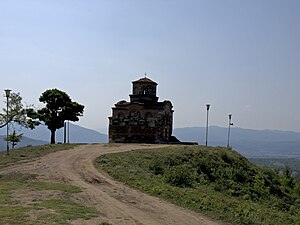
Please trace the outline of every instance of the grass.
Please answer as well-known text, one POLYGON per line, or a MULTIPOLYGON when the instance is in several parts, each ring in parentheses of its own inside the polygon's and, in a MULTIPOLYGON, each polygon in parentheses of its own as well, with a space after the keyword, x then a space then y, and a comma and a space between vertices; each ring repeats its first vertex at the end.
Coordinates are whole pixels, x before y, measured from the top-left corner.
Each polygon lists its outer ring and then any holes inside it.
POLYGON ((29 185, 29 187, 34 189, 37 190, 56 190, 68 193, 80 193, 81 191, 81 189, 79 187, 71 185, 68 185, 60 183, 56 183, 40 182, 34 182, 29 185))
POLYGON ((44 223, 53 224, 65 224, 69 221, 74 220, 80 218, 85 219, 89 219, 93 217, 97 214, 96 210, 87 207, 82 204, 73 201, 68 199, 47 199, 49 200, 44 200, 34 204, 33 206, 38 208, 39 209, 49 209, 51 210, 47 213, 39 217, 36 221, 39 223, 46 224, 44 223))
POLYGON ((96 159, 95 164, 98 168, 106 171, 116 179, 132 187, 153 195, 166 199, 171 202, 204 214, 214 219, 220 220, 231 224, 276 225, 300 224, 300 181, 293 178, 287 169, 284 173, 278 174, 273 170, 255 166, 246 159, 234 151, 219 147, 185 146, 174 146, 155 150, 143 150, 105 155, 96 159))
POLYGON ((2 168, 9 164, 20 161, 25 160, 31 159, 36 157, 40 157, 47 154, 58 151, 71 149, 77 146, 76 144, 55 144, 57 145, 52 145, 34 146, 26 147, 10 150, 10 154, 8 155, 4 152, 0 152, 0 168, 2 168))
POLYGON ((36 182, 35 175, 30 174, 12 173, 14 174, 0 175, 0 224, 23 224, 27 225, 50 224, 67 224, 72 220, 79 219, 77 218, 89 219, 97 215, 97 213, 95 209, 87 207, 79 202, 72 200, 75 194, 81 192, 80 188, 72 185, 59 183, 36 182), (54 197, 47 196, 47 198, 34 199, 25 204, 18 201, 15 197, 19 192, 24 190, 28 192, 32 191, 41 192, 39 191, 51 190, 54 197), (55 197, 54 193, 59 194, 60 198, 55 197), (36 215, 34 216, 28 216, 30 215, 36 215))

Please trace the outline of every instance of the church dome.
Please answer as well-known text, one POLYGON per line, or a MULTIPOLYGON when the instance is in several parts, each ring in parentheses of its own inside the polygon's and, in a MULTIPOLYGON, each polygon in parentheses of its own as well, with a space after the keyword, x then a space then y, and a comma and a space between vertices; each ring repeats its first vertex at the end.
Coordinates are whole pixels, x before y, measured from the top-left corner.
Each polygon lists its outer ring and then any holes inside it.
POLYGON ((154 103, 158 101, 158 97, 156 95, 156 89, 158 84, 145 76, 146 77, 141 78, 138 80, 132 82, 133 84, 133 90, 131 95, 130 96, 130 102, 152 103, 154 103))
POLYGON ((129 103, 125 100, 120 100, 122 101, 117 102, 117 105, 123 105, 129 103))
POLYGON ((142 78, 138 80, 131 82, 134 83, 146 83, 153 84, 157 85, 157 83, 150 79, 146 77, 145 77, 143 78, 142 78))

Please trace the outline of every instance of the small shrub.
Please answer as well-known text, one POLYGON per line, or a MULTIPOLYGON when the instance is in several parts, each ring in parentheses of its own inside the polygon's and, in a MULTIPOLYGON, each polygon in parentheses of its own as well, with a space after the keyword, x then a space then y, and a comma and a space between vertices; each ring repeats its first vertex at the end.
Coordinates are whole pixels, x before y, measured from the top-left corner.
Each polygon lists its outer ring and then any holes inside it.
POLYGON ((222 158, 224 162, 231 165, 233 160, 232 157, 230 157, 226 152, 221 154, 221 158, 222 158))
POLYGON ((166 182, 172 185, 179 187, 192 187, 194 182, 194 177, 192 172, 190 168, 189 168, 185 165, 179 165, 181 166, 177 166, 169 168, 166 172, 164 176, 166 182))
POLYGON ((246 172, 243 168, 239 167, 241 168, 236 168, 236 170, 231 171, 233 172, 233 176, 232 179, 237 182, 240 183, 246 183, 247 179, 249 179, 249 174, 248 176, 247 170, 246 172))
POLYGON ((282 180, 281 178, 284 188, 286 188, 288 191, 288 189, 292 189, 294 188, 296 184, 295 180, 292 176, 291 170, 290 170, 287 166, 283 172, 283 175, 282 180))
POLYGON ((215 181, 215 176, 214 171, 216 170, 217 166, 216 164, 211 161, 210 161, 203 159, 198 159, 197 164, 197 171, 198 175, 205 174, 207 177, 209 181, 215 181))
POLYGON ((164 166, 162 161, 158 159, 155 159, 151 161, 149 165, 149 170, 156 175, 163 175, 164 173, 164 166))

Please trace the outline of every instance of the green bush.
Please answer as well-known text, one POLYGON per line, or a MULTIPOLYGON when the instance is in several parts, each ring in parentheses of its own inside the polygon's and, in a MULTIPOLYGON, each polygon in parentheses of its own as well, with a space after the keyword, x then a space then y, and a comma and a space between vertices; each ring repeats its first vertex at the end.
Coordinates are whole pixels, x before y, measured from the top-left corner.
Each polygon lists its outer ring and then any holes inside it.
POLYGON ((179 187, 192 187, 194 182, 194 178, 193 173, 189 167, 185 165, 178 165, 180 166, 175 166, 168 169, 167 170, 164 176, 165 181, 170 184, 179 187))
POLYGON ((156 175, 163 175, 164 173, 164 165, 162 161, 159 159, 157 158, 153 160, 152 159, 149 165, 149 170, 156 175))

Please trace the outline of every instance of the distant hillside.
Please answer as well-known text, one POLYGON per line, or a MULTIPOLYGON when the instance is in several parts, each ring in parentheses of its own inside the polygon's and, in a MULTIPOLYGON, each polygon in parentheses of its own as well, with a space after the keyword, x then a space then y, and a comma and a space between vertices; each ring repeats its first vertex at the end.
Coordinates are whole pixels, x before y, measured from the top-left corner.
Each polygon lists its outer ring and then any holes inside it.
MULTIPOLYGON (((47 144, 48 142, 43 141, 39 140, 31 139, 32 138, 23 137, 21 142, 16 145, 15 148, 24 147, 30 145, 35 146, 47 144)), ((6 141, 5 143, 4 138, 6 138, 6 136, 4 135, 0 135, 0 151, 5 151, 6 149, 6 141)), ((11 144, 10 147, 11 149, 11 144)))
MULTIPOLYGON (((259 130, 255 130, 238 128, 232 127, 231 129, 230 142, 230 146, 242 154, 248 157, 300 157, 300 133, 287 131, 259 130)), ((203 145, 205 142, 205 127, 189 127, 187 128, 178 128, 174 129, 174 134, 179 140, 184 141, 190 141, 197 142, 203 145)), ((227 136, 228 128, 224 128, 215 126, 209 127, 208 144, 212 146, 227 146, 227 136)))
MULTIPOLYGON (((107 139, 107 135, 103 134, 100 133, 91 129, 86 128, 70 123, 70 133, 69 137, 70 139, 70 143, 107 143, 108 137, 107 139)), ((22 130, 22 131, 26 137, 27 136, 36 139, 45 141, 50 142, 50 132, 46 126, 39 126, 35 128, 37 129, 31 130, 22 130)), ((56 133, 56 142, 63 142, 64 136, 64 131, 62 127, 61 129, 57 130, 56 133)))
MULTIPOLYGON (((108 138, 106 134, 99 133, 99 132, 70 123, 70 143, 108 143, 108 138)), ((33 130, 27 129, 22 129, 16 133, 23 133, 23 140, 21 143, 23 147, 29 144, 34 145, 45 144, 50 142, 50 132, 46 126, 40 125, 33 130)), ((56 142, 63 142, 64 136, 64 132, 63 128, 56 131, 56 142)), ((0 149, 6 149, 6 141, 5 143, 2 137, 0 140, 0 149)), ((3 135, 5 138, 6 130, 7 129, 3 128, 0 131, 0 135, 3 135)), ((21 146, 20 144, 16 146, 21 146)))

